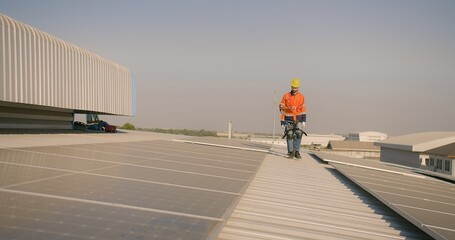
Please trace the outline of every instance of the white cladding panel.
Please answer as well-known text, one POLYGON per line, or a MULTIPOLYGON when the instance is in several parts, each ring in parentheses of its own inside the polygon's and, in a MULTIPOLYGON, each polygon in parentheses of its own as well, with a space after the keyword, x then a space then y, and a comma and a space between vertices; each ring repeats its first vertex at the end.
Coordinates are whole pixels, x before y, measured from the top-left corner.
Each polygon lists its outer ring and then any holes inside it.
POLYGON ((84 112, 94 112, 119 115, 133 115, 133 82, 132 75, 129 69, 104 59, 72 44, 67 43, 44 32, 37 30, 0 13, 0 101, 31 104, 69 109, 84 112))

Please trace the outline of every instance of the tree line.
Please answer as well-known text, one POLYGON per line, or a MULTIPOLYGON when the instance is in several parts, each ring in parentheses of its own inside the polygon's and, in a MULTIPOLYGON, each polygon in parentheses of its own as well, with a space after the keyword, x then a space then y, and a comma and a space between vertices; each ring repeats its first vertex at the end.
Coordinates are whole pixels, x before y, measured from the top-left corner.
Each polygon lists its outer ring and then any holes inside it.
POLYGON ((202 129, 200 130, 179 129, 172 129, 152 128, 136 128, 133 124, 129 123, 125 123, 124 125, 120 127, 120 129, 133 130, 145 131, 152 132, 163 133, 180 135, 197 136, 201 137, 202 136, 210 136, 217 137, 217 132, 215 131, 210 131, 202 129))

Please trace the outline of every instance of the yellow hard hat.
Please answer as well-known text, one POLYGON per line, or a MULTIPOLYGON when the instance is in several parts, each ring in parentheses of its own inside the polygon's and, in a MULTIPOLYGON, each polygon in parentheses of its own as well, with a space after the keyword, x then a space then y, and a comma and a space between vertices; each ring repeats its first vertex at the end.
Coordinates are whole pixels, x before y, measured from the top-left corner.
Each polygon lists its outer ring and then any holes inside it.
POLYGON ((291 86, 295 88, 299 88, 300 86, 300 80, 298 78, 294 78, 291 83, 291 86))

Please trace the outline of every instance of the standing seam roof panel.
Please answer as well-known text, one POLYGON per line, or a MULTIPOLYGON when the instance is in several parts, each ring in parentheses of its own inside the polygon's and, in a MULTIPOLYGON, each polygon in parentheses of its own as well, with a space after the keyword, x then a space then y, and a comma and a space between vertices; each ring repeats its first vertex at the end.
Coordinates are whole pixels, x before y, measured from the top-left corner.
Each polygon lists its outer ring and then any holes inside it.
POLYGON ((302 154, 303 159, 299 161, 287 159, 278 154, 277 149, 272 149, 275 153, 267 156, 257 174, 224 227, 218 238, 220 240, 236 240, 257 239, 266 240, 316 239, 428 239, 427 235, 331 167, 312 158, 307 154, 302 154))

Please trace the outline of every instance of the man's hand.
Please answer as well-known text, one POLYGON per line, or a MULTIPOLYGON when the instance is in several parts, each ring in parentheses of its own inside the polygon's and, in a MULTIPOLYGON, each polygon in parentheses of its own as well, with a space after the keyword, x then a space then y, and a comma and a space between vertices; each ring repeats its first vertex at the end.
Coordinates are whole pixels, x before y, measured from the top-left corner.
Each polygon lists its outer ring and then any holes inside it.
POLYGON ((281 121, 281 126, 284 130, 285 126, 285 121, 281 121))

